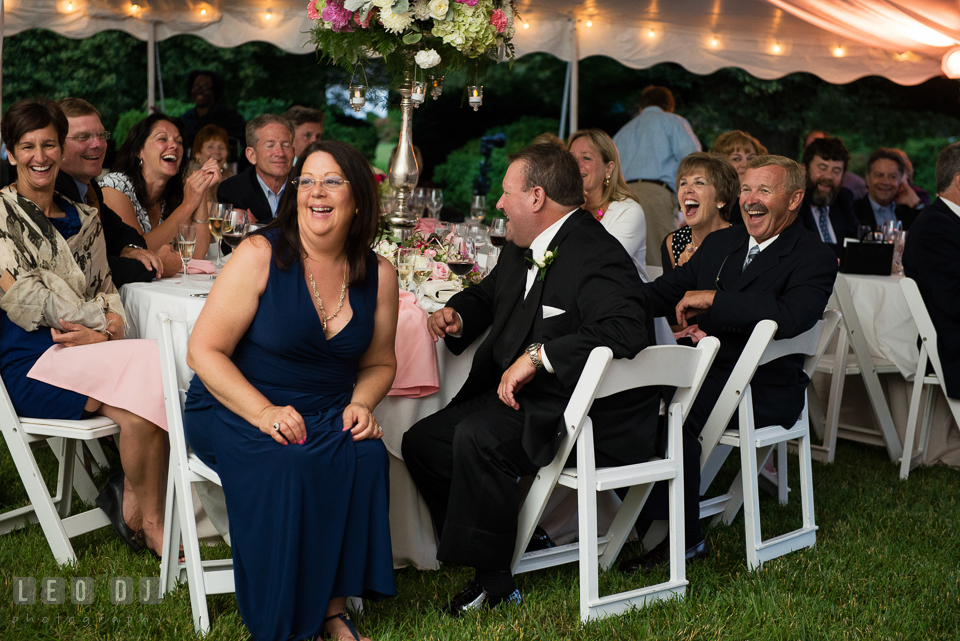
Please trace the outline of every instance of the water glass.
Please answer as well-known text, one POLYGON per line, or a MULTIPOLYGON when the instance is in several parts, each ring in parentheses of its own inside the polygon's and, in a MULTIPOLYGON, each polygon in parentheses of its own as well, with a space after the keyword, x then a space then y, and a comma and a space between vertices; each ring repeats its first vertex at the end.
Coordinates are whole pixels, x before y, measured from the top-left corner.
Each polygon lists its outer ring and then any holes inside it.
POLYGON ((438 188, 428 189, 426 193, 426 205, 429 210, 431 218, 437 218, 440 210, 443 206, 443 190, 438 188))
POLYGON ((471 201, 470 216, 477 221, 481 221, 486 215, 486 198, 484 195, 474 194, 471 201))
POLYGON ((892 220, 894 221, 886 220, 882 226, 882 230, 885 242, 896 242, 898 235, 902 228, 902 223, 898 220, 892 220))

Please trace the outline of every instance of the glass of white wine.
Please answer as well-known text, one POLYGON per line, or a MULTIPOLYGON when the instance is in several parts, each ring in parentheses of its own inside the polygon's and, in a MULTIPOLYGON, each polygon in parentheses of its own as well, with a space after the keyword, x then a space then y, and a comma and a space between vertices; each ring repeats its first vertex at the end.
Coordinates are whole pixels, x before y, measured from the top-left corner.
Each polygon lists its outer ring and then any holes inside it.
POLYGON ((208 222, 209 229, 211 236, 215 239, 217 247, 217 260, 214 266, 218 270, 223 267, 221 246, 223 223, 226 212, 232 209, 232 204, 224 203, 213 203, 211 206, 208 222))
POLYGON ((180 284, 186 283, 188 275, 188 267, 193 257, 196 241, 196 236, 197 230, 194 224, 178 224, 177 247, 183 266, 183 275, 180 284))
POLYGON ((415 263, 416 251, 409 248, 400 248, 397 253, 396 264, 400 285, 404 290, 408 290, 412 280, 415 263))
POLYGON ((417 287, 416 295, 420 300, 423 296, 422 285, 432 275, 434 267, 434 260, 429 256, 422 254, 417 254, 414 259, 413 271, 412 278, 417 287))

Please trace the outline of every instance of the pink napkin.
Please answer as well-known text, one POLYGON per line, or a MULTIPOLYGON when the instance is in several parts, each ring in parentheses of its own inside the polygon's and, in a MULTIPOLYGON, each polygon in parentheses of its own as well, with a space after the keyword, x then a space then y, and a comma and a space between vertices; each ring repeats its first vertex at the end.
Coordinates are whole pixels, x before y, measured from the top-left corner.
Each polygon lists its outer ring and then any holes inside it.
MULTIPOLYGON (((189 264, 188 269, 190 274, 214 274, 216 271, 213 262, 201 259, 193 259, 189 264)), ((182 273, 182 269, 177 273, 182 273)))
POLYGON ((44 352, 27 375, 31 378, 96 399, 106 404, 125 409, 152 422, 166 430, 167 426, 158 349, 155 340, 127 339, 73 347, 54 345, 44 352))
POLYGON ((439 221, 438 219, 426 218, 420 218, 413 230, 414 233, 420 233, 427 236, 435 232, 436 226, 439 221))
POLYGON ((427 328, 427 313, 417 304, 415 294, 401 290, 395 350, 397 361, 397 374, 388 395, 415 398, 427 396, 439 391, 439 379, 435 344, 427 328))

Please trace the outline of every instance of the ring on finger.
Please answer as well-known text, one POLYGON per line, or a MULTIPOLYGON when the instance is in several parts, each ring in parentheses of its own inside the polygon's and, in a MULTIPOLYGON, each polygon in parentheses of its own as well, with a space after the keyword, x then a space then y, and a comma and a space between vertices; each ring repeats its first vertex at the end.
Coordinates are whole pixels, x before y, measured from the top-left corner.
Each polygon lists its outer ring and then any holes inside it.
POLYGON ((275 422, 272 427, 273 427, 274 430, 279 432, 281 425, 279 422, 275 422))
POLYGON ((383 433, 383 429, 382 427, 378 425, 376 428, 379 435, 382 435, 383 433))

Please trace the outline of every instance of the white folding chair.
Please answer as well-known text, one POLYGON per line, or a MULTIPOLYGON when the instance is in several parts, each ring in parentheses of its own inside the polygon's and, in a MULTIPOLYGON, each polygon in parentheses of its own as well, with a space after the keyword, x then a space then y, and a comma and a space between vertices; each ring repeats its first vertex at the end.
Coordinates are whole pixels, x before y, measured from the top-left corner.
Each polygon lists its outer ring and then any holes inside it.
POLYGON ((682 596, 686 585, 684 558, 683 533, 682 425, 719 347, 718 339, 706 338, 695 348, 675 346, 648 347, 631 360, 614 360, 610 348, 600 347, 593 350, 564 413, 567 432, 553 462, 539 471, 520 511, 517 543, 512 563, 513 574, 580 560, 580 615, 582 621, 618 613, 649 602, 682 596), (593 425, 588 413, 594 400, 629 389, 660 385, 678 387, 668 411, 668 444, 665 458, 639 464, 597 469, 595 462, 593 425), (669 482, 671 531, 679 534, 671 537, 671 570, 669 580, 663 583, 603 597, 599 596, 599 566, 608 569, 617 557, 654 483, 665 480, 669 482), (525 554, 525 549, 554 489, 559 484, 577 490, 580 542, 525 554), (598 539, 597 522, 597 492, 626 487, 630 488, 606 536, 598 539), (577 449, 577 468, 564 467, 575 444, 577 449))
POLYGON ((871 355, 855 307, 846 277, 838 273, 834 289, 834 297, 842 315, 843 330, 839 332, 835 352, 825 353, 815 371, 830 375, 830 389, 825 416, 821 410, 820 402, 811 384, 808 390, 811 421, 814 429, 823 440, 823 445, 812 445, 812 452, 815 459, 829 463, 834 461, 837 437, 887 448, 891 461, 896 461, 901 455, 901 447, 889 407, 878 377, 879 374, 898 374, 899 370, 893 362, 871 355), (865 425, 839 424, 839 416, 846 376, 858 375, 862 377, 879 429, 865 425))
POLYGON ((900 282, 900 286, 918 330, 920 338, 920 351, 918 363, 914 378, 908 414, 908 420, 901 461, 900 478, 906 481, 911 470, 921 463, 928 446, 930 431, 937 395, 937 388, 941 389, 956 422, 960 426, 960 401, 947 396, 937 344, 937 334, 917 285, 913 279, 904 277, 900 282), (918 448, 914 451, 922 388, 927 390, 918 448), (934 370, 934 374, 927 374, 928 359, 934 370))
POLYGON ((170 457, 166 499, 163 550, 160 572, 161 590, 165 592, 186 578, 190 594, 192 614, 195 630, 199 634, 205 634, 211 629, 206 595, 235 592, 232 559, 201 561, 193 499, 192 483, 208 481, 221 485, 219 476, 193 453, 188 451, 183 429, 183 415, 171 327, 172 322, 165 313, 158 313, 161 329, 158 342, 170 444, 170 457), (184 562, 178 561, 181 538, 183 547, 184 562))
POLYGON ((55 558, 60 565, 76 562, 77 556, 69 539, 111 524, 104 511, 96 508, 71 516, 73 490, 77 489, 80 498, 88 504, 94 504, 98 491, 77 456, 77 443, 92 442, 103 436, 118 434, 121 428, 106 416, 77 420, 36 419, 17 416, 5 386, 0 379, 0 429, 31 504, 0 515, 0 534, 38 521, 55 558), (52 497, 35 460, 33 448, 48 443, 59 461, 56 493, 52 497))
POLYGON ((836 330, 840 320, 840 313, 829 309, 813 328, 794 338, 771 341, 777 325, 772 321, 762 321, 752 335, 701 434, 703 440, 701 493, 707 488, 731 448, 739 446, 741 453, 741 469, 726 494, 701 502, 701 518, 714 515, 713 524, 721 520, 729 525, 744 505, 747 562, 750 569, 755 569, 767 561, 798 549, 813 547, 816 541, 816 527, 813 508, 812 461, 810 445, 810 431, 806 401, 799 419, 792 427, 774 426, 757 426, 754 420, 752 391, 750 383, 757 368, 778 358, 793 354, 805 354, 804 371, 810 376, 836 330), (786 503, 786 454, 782 446, 791 440, 798 443, 802 516, 802 526, 798 529, 766 541, 761 538, 758 473, 771 454, 775 446, 779 446, 778 482, 780 503, 786 503), (729 408, 738 410, 739 426, 737 430, 725 429, 733 415, 729 408), (756 347, 767 342, 758 357, 756 347), (717 443, 712 452, 707 449, 711 442, 717 443), (715 436, 722 425, 723 430, 718 440, 715 436))

